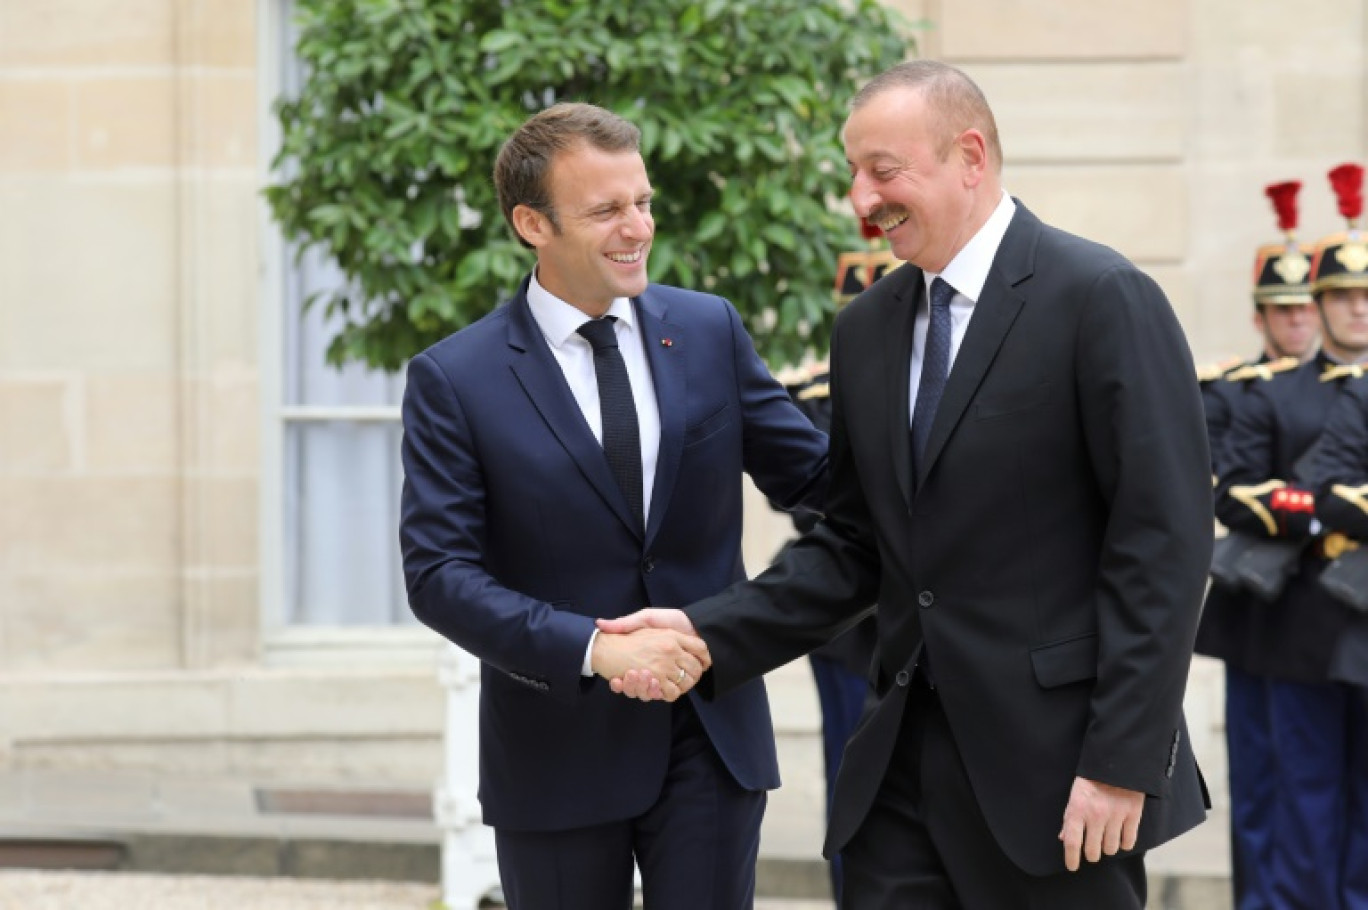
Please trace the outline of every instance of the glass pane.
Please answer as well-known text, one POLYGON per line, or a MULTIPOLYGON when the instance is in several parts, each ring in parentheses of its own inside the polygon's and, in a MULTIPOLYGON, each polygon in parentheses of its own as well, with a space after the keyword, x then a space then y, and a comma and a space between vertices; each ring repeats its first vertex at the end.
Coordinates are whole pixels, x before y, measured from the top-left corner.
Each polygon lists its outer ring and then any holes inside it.
POLYGON ((401 475, 399 452, 401 430, 398 424, 339 422, 287 423, 285 430, 285 556, 287 623, 306 625, 390 625, 415 623, 406 602, 397 537, 401 475))
MULTIPOLYGON (((398 501, 401 478, 398 453, 399 425, 340 421, 318 423, 286 421, 284 428, 283 477, 284 564, 283 621, 294 625, 394 625, 414 622, 405 602, 397 543, 398 501)), ((340 370, 325 364, 328 341, 336 331, 339 321, 325 319, 322 307, 304 310, 304 301, 316 291, 344 286, 344 277, 332 262, 315 249, 296 261, 293 248, 285 254, 287 270, 282 318, 283 406, 348 407, 398 406, 402 397, 403 377, 352 365, 340 370)), ((282 90, 286 96, 296 95, 305 71, 295 52, 294 0, 280 0, 277 6, 285 35, 282 90)))

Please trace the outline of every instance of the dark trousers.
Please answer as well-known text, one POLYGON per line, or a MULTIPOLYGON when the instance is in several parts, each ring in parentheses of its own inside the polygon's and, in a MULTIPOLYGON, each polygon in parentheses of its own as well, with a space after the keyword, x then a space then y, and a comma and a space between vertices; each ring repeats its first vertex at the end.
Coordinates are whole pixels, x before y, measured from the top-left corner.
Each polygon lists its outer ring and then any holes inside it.
POLYGON ((1226 725, 1229 771, 1231 849, 1235 910, 1270 910, 1272 906, 1271 877, 1273 822, 1277 774, 1271 724, 1268 679, 1226 666, 1226 725))
POLYGON ((652 807, 639 817, 578 829, 550 832, 494 831, 502 887, 510 910, 629 910, 633 900, 633 864, 640 866, 645 910, 751 910, 754 898, 755 871, 766 793, 743 790, 722 763, 687 698, 675 703, 671 759, 662 792, 652 807))
MULTIPOLYGON (((826 808, 829 817, 837 776, 845 746, 859 721, 870 688, 865 676, 850 671, 842 661, 811 654, 809 658, 820 702, 826 782, 826 808)), ((839 853, 830 863, 832 893, 837 896, 838 908, 842 891, 842 862, 839 853)))
POLYGON ((1079 872, 1037 877, 1021 871, 1000 849, 983 816, 935 692, 913 683, 889 769, 868 816, 844 851, 844 910, 1138 910, 1145 906, 1146 885, 1142 856, 1111 858, 1096 864, 1084 863, 1079 872))
POLYGON ((1271 681, 1270 698, 1278 771, 1272 862, 1272 906, 1278 910, 1368 910, 1368 714, 1355 688, 1335 683, 1309 684, 1271 681))

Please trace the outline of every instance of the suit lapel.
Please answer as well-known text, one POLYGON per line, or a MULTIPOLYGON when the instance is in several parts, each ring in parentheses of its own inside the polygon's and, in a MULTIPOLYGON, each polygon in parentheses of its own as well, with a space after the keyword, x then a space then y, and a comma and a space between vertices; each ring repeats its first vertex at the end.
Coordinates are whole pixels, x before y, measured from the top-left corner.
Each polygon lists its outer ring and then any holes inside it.
POLYGON ((1025 296, 1017 286, 1031 275, 1034 248, 1040 225, 1039 221, 1017 201, 1017 210, 999 248, 955 359, 933 422, 924 457, 919 464, 917 487, 921 486, 968 407, 1025 302, 1025 296))
POLYGON ((910 426, 910 368, 915 316, 924 283, 922 271, 909 263, 899 268, 899 273, 908 277, 894 294, 892 311, 885 338, 885 360, 887 371, 887 387, 892 391, 888 397, 890 438, 890 448, 894 462, 894 473, 904 501, 911 503, 912 497, 910 426))
POLYGON ((510 366, 518 381, 551 431, 605 503, 629 529, 639 536, 642 532, 612 474, 601 447, 587 423, 565 379, 564 374, 534 320, 527 302, 525 281, 517 296, 509 303, 508 344, 514 352, 510 366))
POLYGON ((667 510, 678 473, 682 451, 686 411, 687 381, 684 366, 688 352, 681 328, 669 322, 667 305, 649 289, 633 301, 641 328, 641 338, 651 370, 660 422, 660 438, 649 514, 647 518, 646 543, 648 547, 659 529, 667 510))

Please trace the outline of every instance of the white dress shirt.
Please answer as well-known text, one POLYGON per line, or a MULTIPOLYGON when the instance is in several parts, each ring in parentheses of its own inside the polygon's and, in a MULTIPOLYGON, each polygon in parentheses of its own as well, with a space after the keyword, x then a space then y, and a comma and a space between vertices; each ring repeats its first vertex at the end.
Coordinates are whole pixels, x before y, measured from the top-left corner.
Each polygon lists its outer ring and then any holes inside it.
MULTIPOLYGON (((601 410, 592 345, 576 331, 588 318, 585 313, 552 294, 539 284, 534 270, 527 293, 531 314, 557 361, 586 422, 601 446, 603 439, 601 410)), ((649 516, 660 441, 660 423, 658 403, 635 312, 628 298, 616 298, 605 315, 616 316, 615 332, 628 375, 637 416, 641 450, 644 516, 649 516)), ((593 643, 598 633, 596 629, 587 645, 581 675, 592 676, 591 661, 593 643)))
POLYGON ((911 358, 909 410, 909 427, 915 409, 930 318, 929 290, 934 278, 940 277, 956 290, 950 305, 952 333, 949 367, 952 367, 968 327, 976 302, 980 296, 998 249, 1015 211, 1015 204, 1004 189, 1001 199, 988 219, 980 229, 940 273, 925 272, 924 290, 918 301, 911 358))

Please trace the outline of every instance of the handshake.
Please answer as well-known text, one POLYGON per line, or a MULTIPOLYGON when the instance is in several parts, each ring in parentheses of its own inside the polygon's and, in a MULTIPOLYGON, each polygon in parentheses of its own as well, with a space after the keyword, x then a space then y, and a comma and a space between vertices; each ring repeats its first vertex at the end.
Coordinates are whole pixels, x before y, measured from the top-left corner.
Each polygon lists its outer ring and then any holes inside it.
POLYGON ((685 614, 677 609, 649 608, 621 618, 597 620, 598 633, 592 646, 591 666, 594 673, 607 679, 613 692, 646 701, 675 701, 691 689, 712 663, 708 649, 685 614))

